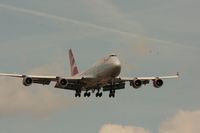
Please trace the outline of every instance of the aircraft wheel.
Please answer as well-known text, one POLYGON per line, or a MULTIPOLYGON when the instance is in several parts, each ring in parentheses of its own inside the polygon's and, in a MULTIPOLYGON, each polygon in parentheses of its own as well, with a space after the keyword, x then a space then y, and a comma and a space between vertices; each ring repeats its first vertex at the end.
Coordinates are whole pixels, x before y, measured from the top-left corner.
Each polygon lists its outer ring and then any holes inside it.
POLYGON ((103 93, 101 92, 102 93, 97 92, 96 95, 96 97, 102 97, 103 93))
POLYGON ((81 97, 81 90, 78 90, 77 88, 75 95, 75 97, 81 97))
POLYGON ((88 91, 87 96, 90 97, 91 95, 90 91, 89 93, 88 91))
POLYGON ((115 93, 113 93, 112 95, 113 99, 115 97, 115 93))
POLYGON ((103 93, 101 93, 103 92, 99 93, 99 97, 102 97, 103 93))
POLYGON ((76 93, 75 96, 76 97, 81 97, 81 94, 80 93, 76 93))
POLYGON ((115 93, 110 93, 109 96, 109 98, 113 97, 114 98, 115 97, 115 93))

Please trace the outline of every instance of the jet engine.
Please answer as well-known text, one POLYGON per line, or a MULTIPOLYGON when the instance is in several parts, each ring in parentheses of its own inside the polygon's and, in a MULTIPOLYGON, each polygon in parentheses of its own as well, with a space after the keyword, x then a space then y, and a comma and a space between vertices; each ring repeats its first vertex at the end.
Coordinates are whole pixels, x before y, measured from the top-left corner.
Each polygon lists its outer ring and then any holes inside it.
POLYGON ((24 77, 23 80, 23 85, 26 86, 30 86, 33 82, 32 78, 28 77, 24 77))
POLYGON ((137 89, 141 87, 142 85, 142 81, 138 79, 134 79, 131 83, 130 81, 130 85, 134 88, 137 89))
POLYGON ((153 83, 153 84, 155 88, 159 88, 163 86, 163 80, 158 78, 154 80, 153 83))
POLYGON ((59 86, 61 86, 63 88, 67 87, 68 83, 68 81, 67 80, 63 78, 59 78, 58 82, 59 86))

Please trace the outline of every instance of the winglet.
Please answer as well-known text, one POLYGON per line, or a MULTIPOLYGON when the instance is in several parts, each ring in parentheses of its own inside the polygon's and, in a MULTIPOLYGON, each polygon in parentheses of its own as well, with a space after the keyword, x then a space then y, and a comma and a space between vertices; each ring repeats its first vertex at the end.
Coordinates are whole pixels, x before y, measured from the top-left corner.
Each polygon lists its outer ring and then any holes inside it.
POLYGON ((79 73, 78 68, 76 64, 75 59, 73 54, 72 49, 69 49, 69 57, 71 72, 71 76, 74 76, 78 74, 79 73))
POLYGON ((178 71, 176 75, 178 76, 176 77, 180 77, 180 73, 178 71))

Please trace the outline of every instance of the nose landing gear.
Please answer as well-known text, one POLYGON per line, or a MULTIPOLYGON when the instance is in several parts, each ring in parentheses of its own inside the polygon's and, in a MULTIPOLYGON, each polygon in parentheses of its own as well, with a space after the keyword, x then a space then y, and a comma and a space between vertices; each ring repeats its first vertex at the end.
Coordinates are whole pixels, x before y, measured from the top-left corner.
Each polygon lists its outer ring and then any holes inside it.
POLYGON ((114 99, 115 95, 115 90, 113 90, 111 89, 109 94, 109 98, 113 97, 114 99))

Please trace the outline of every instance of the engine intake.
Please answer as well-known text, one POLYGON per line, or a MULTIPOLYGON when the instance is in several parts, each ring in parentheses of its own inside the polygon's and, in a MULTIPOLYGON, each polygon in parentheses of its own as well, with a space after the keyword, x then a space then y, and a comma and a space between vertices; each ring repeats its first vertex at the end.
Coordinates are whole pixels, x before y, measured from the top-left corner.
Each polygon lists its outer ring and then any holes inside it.
POLYGON ((33 82, 32 78, 28 77, 24 77, 23 80, 23 85, 26 86, 30 86, 33 82))
POLYGON ((62 78, 61 77, 58 81, 59 86, 61 86, 63 88, 67 87, 68 83, 68 81, 66 79, 62 78))
POLYGON ((153 83, 153 84, 155 88, 159 88, 163 86, 163 80, 158 78, 154 80, 153 83))
POLYGON ((142 81, 138 79, 134 79, 131 83, 130 81, 130 85, 134 88, 137 89, 141 87, 142 85, 142 81))

